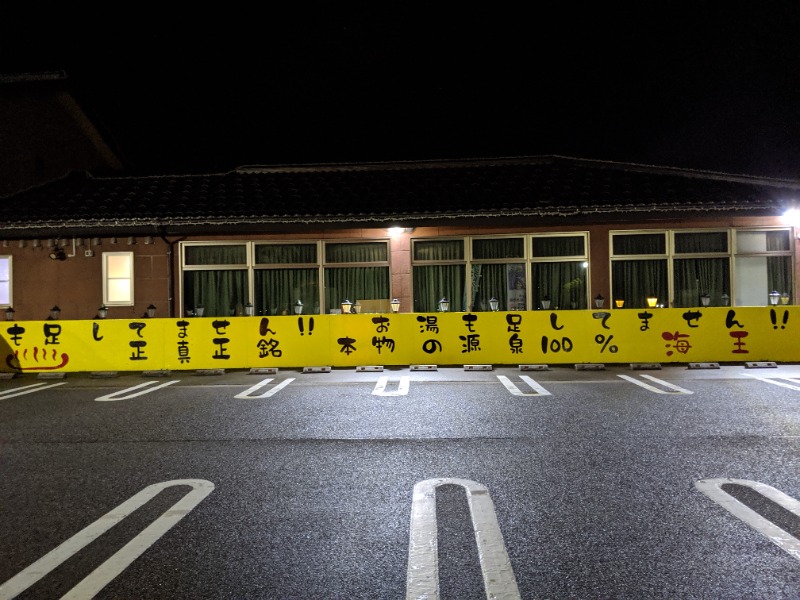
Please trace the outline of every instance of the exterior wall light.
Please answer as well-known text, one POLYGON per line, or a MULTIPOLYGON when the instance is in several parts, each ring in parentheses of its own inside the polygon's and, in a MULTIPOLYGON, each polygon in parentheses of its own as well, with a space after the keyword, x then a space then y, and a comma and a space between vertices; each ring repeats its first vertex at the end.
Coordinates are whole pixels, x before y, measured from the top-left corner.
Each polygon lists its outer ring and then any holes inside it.
POLYGON ((156 311, 156 307, 152 304, 151 304, 147 307, 146 312, 146 314, 147 318, 153 318, 155 315, 156 311))
POLYGON ((700 296, 701 305, 704 307, 708 307, 710 304, 711 296, 707 293, 705 293, 700 296))
POLYGON ((441 312, 448 312, 449 310, 449 305, 450 305, 449 301, 446 297, 442 297, 439 302, 438 305, 440 313, 441 312))
POLYGON ((349 299, 345 299, 341 304, 341 314, 350 314, 353 304, 349 299))
POLYGON ((154 241, 153 236, 148 236, 150 235, 146 236, 145 235, 144 242, 146 245, 150 245, 154 243, 154 241))
POLYGON ((64 249, 59 247, 57 247, 50 250, 49 257, 53 260, 63 261, 66 260, 66 255, 64 249))
POLYGON ((22 239, 20 239, 18 244, 19 248, 25 248, 26 246, 26 241, 22 239))
POLYGON ((596 308, 602 308, 604 304, 605 298, 600 294, 598 294, 594 299, 594 303, 596 308))
POLYGON ((136 245, 137 243, 137 241, 135 237, 133 236, 129 236, 127 239, 127 245, 136 245))
POLYGON ((61 310, 56 304, 50 311, 50 320, 58 320, 60 316, 61 312, 61 310))
POLYGON ((245 316, 253 316, 254 314, 254 307, 252 303, 248 302, 244 307, 245 316))
POLYGON ((780 299, 781 304, 786 305, 788 304, 790 299, 790 295, 786 292, 785 292, 781 294, 780 299))
POLYGON ((623 308, 625 303, 624 299, 618 299, 616 300, 615 301, 615 306, 618 308, 623 308))
POLYGON ((397 313, 399 312, 400 304, 400 300, 397 298, 393 298, 390 303, 391 309, 393 313, 397 313))
POLYGON ((32 247, 36 248, 40 248, 41 247, 41 243, 39 239, 36 239, 32 240, 32 247))
POLYGON ((14 311, 13 307, 9 306, 5 311, 5 317, 6 321, 13 321, 14 319, 14 315, 15 311, 14 311))
POLYGON ((490 310, 494 312, 498 311, 499 307, 499 302, 497 298, 493 296, 493 297, 490 298, 489 303, 490 310))
POLYGON ((303 304, 299 298, 294 305, 294 314, 299 315, 301 315, 303 310, 303 304))
POLYGON ((108 313, 108 309, 105 305, 101 305, 98 309, 98 318, 100 319, 104 319, 106 318, 108 313))
POLYGON ((541 308, 545 310, 549 310, 551 306, 551 301, 550 297, 546 295, 542 298, 540 302, 541 308))
POLYGON ((655 295, 651 295, 646 298, 647 306, 651 308, 653 308, 657 307, 658 299, 655 295))

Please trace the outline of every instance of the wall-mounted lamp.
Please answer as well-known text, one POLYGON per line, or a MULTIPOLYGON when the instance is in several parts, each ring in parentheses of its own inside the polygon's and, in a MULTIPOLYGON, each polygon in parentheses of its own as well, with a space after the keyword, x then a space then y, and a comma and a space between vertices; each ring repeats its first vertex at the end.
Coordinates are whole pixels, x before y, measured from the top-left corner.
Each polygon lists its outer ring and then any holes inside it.
POLYGON ((499 302, 497 298, 493 296, 489 300, 489 304, 490 310, 494 312, 498 311, 499 307, 499 302))
MULTIPOLYGON (((48 239, 47 242, 47 247, 49 248, 57 247, 56 240, 52 239, 48 239)), ((35 245, 34 243, 34 247, 38 247, 35 245)), ((37 241, 39 240, 34 240, 37 241)))
POLYGON ((151 304, 147 307, 146 312, 147 319, 148 318, 155 318, 156 308, 153 304, 151 304))
POLYGON ((341 314, 350 314, 353 304, 349 299, 345 299, 345 300, 341 302, 341 314))
POLYGON ((2 243, 3 247, 8 247, 9 245, 9 241, 4 239, 2 243))
POLYGON ((780 298, 780 293, 775 290, 774 290, 768 294, 769 302, 770 305, 777 305, 780 298))
POLYGON ((63 261, 66 260, 66 254, 63 248, 57 247, 50 250, 49 257, 53 260, 63 261))
POLYGON ((58 320, 60 316, 61 312, 61 310, 56 304, 52 309, 51 307, 49 319, 52 320, 58 320))
POLYGON ((116 237, 111 237, 110 239, 110 243, 113 244, 117 244, 118 242, 118 238, 116 237))
POLYGON ((397 298, 393 298, 390 303, 391 310, 394 314, 399 312, 400 304, 400 300, 397 298))
POLYGON ((360 314, 362 306, 361 305, 359 301, 357 300, 355 304, 353 304, 352 308, 352 312, 355 314, 360 314))
POLYGON ((83 238, 76 238, 76 246, 79 247, 83 246, 84 245, 84 241, 83 238))
POLYGON ((618 308, 623 308, 625 303, 624 299, 616 299, 615 302, 615 306, 618 308))
POLYGON ((199 317, 203 317, 204 315, 204 311, 205 309, 203 305, 198 305, 197 307, 196 305, 194 312, 195 316, 199 317))
POLYGON ((594 303, 596 308, 602 308, 604 304, 605 298, 600 294, 598 294, 594 299, 594 303))
POLYGON ((551 304, 551 300, 549 296, 545 296, 541 299, 540 304, 542 309, 546 310, 550 309, 551 304))
POLYGON ((658 302, 658 298, 654 295, 650 295, 646 298, 647 306, 651 308, 655 308, 656 307, 658 302))
POLYGON ((254 314, 254 307, 252 303, 248 302, 244 307, 245 316, 253 316, 254 314))
POLYGON ((97 246, 101 244, 101 241, 99 237, 94 237, 96 238, 92 238, 91 243, 93 246, 97 246))
POLYGON ((40 248, 41 247, 41 243, 39 239, 36 239, 32 240, 32 247, 36 248, 40 248))
POLYGON ((783 292, 780 297, 780 301, 782 305, 786 305, 788 304, 790 299, 790 295, 786 292, 783 292))
POLYGON ((19 248, 25 248, 26 246, 26 241, 22 239, 20 239, 18 245, 19 248))
POLYGON ((447 312, 449 311, 450 303, 449 301, 446 297, 442 297, 438 303, 438 307, 440 312, 447 312))
POLYGON ((299 315, 301 315, 303 310, 303 304, 299 298, 294 305, 294 314, 299 315))
POLYGON ((101 305, 98 309, 97 313, 99 319, 104 319, 106 318, 108 313, 108 309, 105 305, 101 305))
POLYGON ((14 319, 14 313, 15 313, 14 309, 10 306, 5 310, 5 317, 6 321, 13 321, 14 319))
POLYGON ((133 236, 129 236, 127 239, 127 245, 135 245, 137 242, 136 238, 133 236))
POLYGON ((710 304, 711 298, 709 294, 705 293, 700 296, 701 305, 704 307, 708 307, 710 304))
POLYGON ((145 236, 144 240, 144 244, 148 245, 152 245, 154 242, 153 236, 147 235, 149 236, 145 236))
POLYGON ((393 237, 405 233, 410 233, 414 231, 414 228, 394 227, 390 227, 388 230, 389 235, 393 237))

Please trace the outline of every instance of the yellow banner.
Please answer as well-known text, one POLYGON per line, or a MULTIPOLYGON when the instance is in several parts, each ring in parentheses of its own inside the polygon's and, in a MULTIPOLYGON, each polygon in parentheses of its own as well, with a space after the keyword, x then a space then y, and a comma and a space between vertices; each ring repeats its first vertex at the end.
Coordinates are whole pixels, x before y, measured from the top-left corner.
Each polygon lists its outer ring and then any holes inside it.
POLYGON ((327 366, 407 365, 422 364, 451 365, 480 364, 505 365, 531 364, 739 362, 754 361, 800 362, 800 306, 775 307, 584 310, 458 313, 318 315, 259 317, 214 317, 174 319, 43 321, 8 322, 0 326, 4 372, 194 370, 198 369, 327 366))

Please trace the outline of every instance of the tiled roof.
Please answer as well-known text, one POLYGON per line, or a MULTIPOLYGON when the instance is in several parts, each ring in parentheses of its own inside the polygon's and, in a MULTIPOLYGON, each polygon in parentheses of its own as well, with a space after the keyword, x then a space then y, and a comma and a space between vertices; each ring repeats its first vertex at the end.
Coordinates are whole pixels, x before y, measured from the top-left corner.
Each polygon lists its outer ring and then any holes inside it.
POLYGON ((758 178, 747 176, 551 156, 443 161, 260 167, 243 167, 227 173, 165 176, 99 177, 80 172, 4 199, 3 236, 37 236, 55 229, 73 234, 147 231, 158 225, 167 233, 186 233, 196 231, 229 231, 249 227, 276 227, 302 224, 364 226, 397 224, 422 225, 463 218, 599 218, 642 217, 646 214, 734 212, 751 215, 775 215, 800 197, 800 181, 758 178))

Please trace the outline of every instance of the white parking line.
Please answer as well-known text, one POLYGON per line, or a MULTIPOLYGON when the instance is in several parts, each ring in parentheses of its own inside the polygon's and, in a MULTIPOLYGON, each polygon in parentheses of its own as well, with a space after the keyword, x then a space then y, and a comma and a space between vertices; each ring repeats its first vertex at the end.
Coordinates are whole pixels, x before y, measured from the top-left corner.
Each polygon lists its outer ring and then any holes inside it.
POLYGON ((785 383, 774 378, 770 378, 751 374, 746 374, 747 376, 755 378, 764 382, 794 390, 796 391, 800 391, 800 382, 790 378, 783 378, 797 384, 799 385, 793 385, 785 383))
POLYGON ((793 536, 759 514, 723 490, 722 486, 728 484, 735 484, 749 487, 800 518, 800 504, 797 500, 770 486, 756 481, 724 478, 698 480, 695 483, 696 488, 732 514, 765 536, 771 541, 796 559, 800 561, 800 540, 793 536))
POLYGON ((155 384, 155 381, 150 381, 103 396, 94 399, 97 401, 114 401, 125 400, 140 396, 157 390, 181 381, 179 380, 172 380, 152 388, 143 390, 138 392, 125 395, 124 394, 131 391, 136 390, 155 384))
POLYGON ((397 390, 387 392, 386 389, 389 380, 388 376, 381 376, 378 380, 372 392, 373 395, 386 396, 394 396, 407 395, 410 387, 410 376, 402 376, 400 377, 397 390))
POLYGON ((57 386, 63 385, 67 382, 61 382, 52 384, 38 383, 0 392, 0 400, 32 393, 57 386))
POLYGON ((551 393, 531 378, 529 376, 521 375, 520 378, 532 389, 536 391, 534 393, 524 392, 517 387, 509 378, 501 375, 497 375, 498 379, 511 394, 519 396, 542 396, 551 395, 551 393))
POLYGON ((618 377, 656 393, 663 394, 693 394, 693 392, 691 391, 646 374, 640 376, 657 383, 662 386, 668 388, 668 390, 663 390, 648 384, 628 375, 618 374, 618 377))
POLYGON ((251 393, 256 391, 265 386, 272 381, 272 378, 267 378, 241 393, 234 396, 234 398, 241 399, 258 399, 272 396, 292 382, 295 378, 288 378, 275 386, 271 389, 264 393, 259 395, 251 395, 251 393))
POLYGON ((0 586, 0 600, 9 600, 20 594, 143 505, 166 488, 181 485, 192 486, 191 490, 141 532, 63 596, 62 600, 84 600, 93 597, 187 514, 215 488, 210 481, 195 479, 185 479, 156 483, 145 488, 70 538, 0 586))
POLYGON ((419 482, 414 487, 411 518, 406 600, 439 600, 438 551, 438 534, 436 512, 436 487, 451 484, 463 487, 466 491, 482 572, 486 597, 490 599, 519 600, 520 595, 496 516, 495 509, 487 488, 483 485, 470 480, 447 478, 438 478, 419 482))

